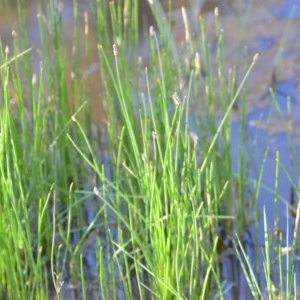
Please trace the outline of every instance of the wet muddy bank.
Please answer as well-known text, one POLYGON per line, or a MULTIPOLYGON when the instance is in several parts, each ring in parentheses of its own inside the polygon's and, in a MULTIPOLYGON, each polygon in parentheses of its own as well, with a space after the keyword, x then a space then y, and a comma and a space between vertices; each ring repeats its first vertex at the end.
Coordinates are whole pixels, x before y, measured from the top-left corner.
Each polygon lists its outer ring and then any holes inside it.
MULTIPOLYGON (((299 176, 298 170, 293 169, 298 162, 299 153, 289 145, 291 136, 295 142, 294 147, 298 144, 299 106, 298 100, 299 90, 299 84, 297 76, 299 69, 299 56, 296 35, 298 28, 297 10, 290 10, 295 13, 295 17, 289 20, 286 7, 280 2, 247 2, 229 1, 220 12, 220 28, 225 38, 224 69, 225 73, 229 68, 237 67, 240 81, 245 72, 246 65, 256 52, 260 53, 259 62, 248 80, 245 92, 247 96, 246 122, 242 124, 237 120, 232 125, 232 156, 233 172, 239 173, 237 163, 240 125, 247 127, 247 144, 251 162, 250 179, 256 180, 261 167, 265 147, 269 147, 269 152, 265 159, 262 182, 265 187, 260 192, 256 209, 262 212, 266 211, 268 224, 276 224, 273 228, 274 232, 283 232, 287 239, 286 248, 293 238, 291 233, 295 221, 288 211, 286 203, 291 204, 291 184, 287 174, 291 174, 296 183, 299 176), (282 213, 280 220, 276 223, 275 214, 274 197, 280 198, 277 209, 282 213), (281 167, 279 177, 275 179, 276 167, 276 158, 279 153, 281 167), (274 90, 276 96, 270 97, 270 87, 274 90), (281 111, 276 111, 275 101, 281 111), (286 224, 288 224, 289 233, 286 232, 286 224), (275 185, 277 179, 280 185, 275 185)), ((97 239, 100 235, 102 246, 107 244, 106 233, 95 230, 96 235, 91 235, 84 247, 83 255, 85 262, 85 272, 92 283, 95 278, 95 269, 96 261, 95 252, 97 239)), ((232 295, 234 299, 241 298, 242 292, 237 290, 239 286, 246 283, 236 283, 240 278, 241 270, 236 271, 238 275, 233 275, 236 262, 229 250, 228 257, 225 253, 223 269, 224 277, 229 276, 228 295, 232 295), (229 266, 226 270, 226 264, 229 260, 229 266)), ((184 47, 186 36, 184 29, 182 11, 179 5, 174 8, 173 15, 174 47, 184 47)), ((88 227, 95 219, 95 211, 100 208, 95 203, 95 199, 101 188, 101 183, 97 183, 97 187, 94 196, 86 199, 86 209, 84 213, 88 227)), ((206 2, 203 6, 199 6, 202 16, 206 20, 208 33, 213 32, 215 19, 213 5, 206 2)), ((264 231, 262 218, 258 224, 261 234, 258 241, 253 241, 253 231, 249 242, 245 237, 245 245, 249 246, 249 252, 263 245, 264 231)), ((66 274, 65 279, 64 293, 71 293, 70 300, 80 294, 80 288, 71 284, 71 280, 66 274)), ((114 223, 114 215, 110 214, 112 224, 111 229, 113 240, 118 241, 117 228, 114 223)), ((210 34, 209 41, 212 53, 216 47, 216 35, 210 34)), ((89 76, 89 72, 85 73, 90 67, 90 61, 83 61, 82 71, 89 76)), ((106 157, 98 162, 106 167, 110 165, 109 158, 106 157)), ((119 299, 124 298, 124 292, 120 283, 119 299)), ((89 78, 94 82, 102 79, 96 71, 96 78, 89 78)), ((260 257, 254 257, 253 264, 260 263, 260 257)), ((90 183, 84 188, 91 191, 94 186, 90 183)), ((62 13, 63 20, 69 20, 69 16, 62 13)), ((202 112, 198 111, 193 117, 196 119, 202 112)), ((116 269, 116 277, 119 282, 119 271, 116 269)), ((96 95, 93 99, 98 99, 99 91, 95 91, 96 95)), ((198 134, 197 121, 194 132, 198 134)), ((79 241, 74 235, 74 245, 79 241)), ((99 297, 95 288, 94 298, 99 297)), ((96 37, 91 35, 91 44, 96 37)), ((249 185, 254 187, 255 183, 250 181, 249 185)), ((245 235, 252 230, 251 225, 245 235)), ((234 235, 230 231, 224 235, 234 235)), ((67 69, 68 77, 72 71, 67 69)), ((109 171, 106 178, 111 179, 109 171)), ((66 36, 66 42, 71 43, 66 36)), ((265 284, 262 278, 262 287, 265 284)), ((175 59, 181 59, 180 55, 175 59)))

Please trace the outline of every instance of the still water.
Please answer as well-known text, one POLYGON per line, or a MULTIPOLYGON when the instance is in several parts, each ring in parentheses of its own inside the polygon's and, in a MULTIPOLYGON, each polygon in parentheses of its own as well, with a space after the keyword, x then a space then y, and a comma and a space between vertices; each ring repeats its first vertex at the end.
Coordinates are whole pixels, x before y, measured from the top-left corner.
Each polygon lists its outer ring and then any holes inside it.
MULTIPOLYGON (((185 35, 181 7, 185 5, 193 28, 199 14, 206 20, 208 28, 214 24, 214 8, 219 5, 220 23, 223 29, 225 44, 225 63, 227 68, 242 65, 245 57, 252 58, 255 53, 260 53, 259 59, 246 85, 247 102, 246 106, 247 114, 244 125, 236 118, 232 125, 232 154, 233 170, 237 173, 238 161, 239 127, 245 126, 249 137, 247 142, 252 158, 250 177, 254 180, 248 184, 255 187, 255 181, 263 164, 262 183, 263 187, 259 193, 258 210, 266 213, 268 226, 272 232, 282 232, 285 241, 283 246, 287 247, 292 243, 294 220, 291 210, 298 200, 291 184, 291 180, 297 183, 299 178, 300 107, 299 103, 300 87, 299 73, 300 69, 300 5, 297 0, 267 0, 263 1, 237 0, 193 1, 173 0, 172 31, 175 44, 179 46, 185 39, 185 35), (280 165, 277 183, 275 178, 276 163, 280 165), (272 87, 276 97, 271 97, 269 91, 272 87), (280 212, 278 221, 275 213, 276 209, 280 212), (268 153, 263 152, 267 145, 268 153)), ((86 79, 93 102, 94 118, 101 121, 103 117, 98 100, 101 77, 97 66, 98 56, 95 27, 92 17, 88 22, 82 13, 78 19, 83 36, 85 26, 89 21, 89 37, 91 53, 90 58, 80 57, 82 74, 86 79)), ((249 291, 244 287, 245 283, 233 258, 229 256, 224 260, 223 275, 228 284, 227 295, 233 299, 250 299, 249 291)), ((38 10, 35 0, 28 1, 26 3, 26 14, 30 43, 33 48, 32 53, 33 68, 38 73, 41 59, 39 55, 38 10)), ((7 14, 0 17, 0 31, 3 45, 11 45, 11 31, 16 25, 16 16, 15 1, 10 1, 10 6, 5 6, 7 14)), ((62 15, 65 45, 68 53, 72 53, 73 23, 73 10, 72 1, 63 1, 62 15)), ((254 265, 259 259, 251 245, 254 231, 251 227, 245 234, 245 242, 248 246, 248 252, 254 265)), ((147 20, 147 25, 156 24, 147 4, 145 0, 141 4, 140 12, 147 20)), ((264 225, 262 219, 257 223, 260 229, 259 244, 263 247, 264 239, 264 225)), ((90 8, 86 1, 79 1, 79 12, 90 12, 90 8)), ((161 10, 167 12, 168 0, 161 0, 161 10)), ((70 85, 72 71, 67 65, 66 74, 70 85)), ((209 39, 213 44, 215 36, 212 29, 209 39)), ((243 76, 245 69, 239 68, 239 79, 243 76)), ((263 270, 256 275, 261 276, 261 282, 264 286, 263 270)), ((299 273, 299 260, 295 264, 295 269, 299 273)), ((143 40, 139 51, 143 49, 143 40)), ((94 261, 91 257, 91 267, 94 261)))

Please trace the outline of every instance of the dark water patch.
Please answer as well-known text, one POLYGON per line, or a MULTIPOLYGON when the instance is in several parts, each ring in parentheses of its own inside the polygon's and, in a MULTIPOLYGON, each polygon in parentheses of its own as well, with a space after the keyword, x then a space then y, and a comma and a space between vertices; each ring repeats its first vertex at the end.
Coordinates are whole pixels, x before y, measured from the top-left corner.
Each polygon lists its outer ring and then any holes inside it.
MULTIPOLYGON (((244 252, 247 253, 248 258, 251 264, 255 266, 253 238, 249 229, 241 238, 241 245, 234 244, 236 250, 233 250, 232 246, 221 259, 220 270, 221 268, 221 274, 223 281, 223 291, 225 299, 252 299, 251 292, 247 283, 243 270, 242 270, 240 261, 237 256, 237 251, 241 252, 240 246, 243 247, 244 252)), ((245 263, 245 261, 242 262, 245 263)))

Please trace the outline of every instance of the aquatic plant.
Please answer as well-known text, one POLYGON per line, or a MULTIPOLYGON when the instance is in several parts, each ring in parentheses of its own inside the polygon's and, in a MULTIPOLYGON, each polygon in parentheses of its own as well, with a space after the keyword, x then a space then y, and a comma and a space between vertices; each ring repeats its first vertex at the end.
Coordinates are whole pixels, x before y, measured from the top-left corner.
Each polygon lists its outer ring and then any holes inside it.
MULTIPOLYGON (((256 178, 250 176, 252 157, 248 145, 244 85, 258 58, 258 54, 245 61, 244 77, 238 78, 236 68, 226 70, 223 54, 225 43, 217 10, 215 10, 213 29, 207 28, 205 19, 193 20, 186 10, 182 9, 185 33, 181 43, 174 41, 172 33, 172 10, 167 14, 156 0, 151 7, 156 21, 146 34, 138 30, 138 1, 126 1, 105 2, 99 1, 91 3, 81 24, 81 5, 75 1, 72 7, 74 19, 72 53, 65 45, 63 7, 55 1, 40 3, 38 21, 41 38, 41 62, 39 73, 31 63, 32 50, 26 29, 25 7, 23 1, 18 1, 18 19, 11 46, 1 45, 0 58, 0 124, 1 128, 0 143, 0 295, 5 299, 43 299, 53 297, 60 299, 78 298, 133 299, 159 298, 164 299, 199 299, 236 297, 239 293, 234 272, 244 274, 245 290, 257 298, 297 295, 297 284, 293 263, 297 253, 297 236, 299 213, 299 205, 294 201, 295 226, 293 243, 283 247, 280 232, 277 239, 269 233, 269 225, 265 209, 262 218, 257 206, 260 191, 267 188, 262 184, 261 179, 268 151, 264 148, 260 168, 256 178), (239 139, 236 157, 232 155, 232 123, 234 114, 239 116, 239 139), (257 271, 260 260, 252 261, 249 253, 255 253, 257 259, 261 250, 263 254, 265 280, 261 280, 261 272, 257 271), (264 220, 264 245, 259 244, 257 237, 261 220, 264 220), (95 95, 89 84, 90 74, 100 88, 95 95), (216 38, 216 48, 208 42, 208 37, 212 30, 216 38), (250 242, 245 239, 253 227, 255 235, 250 242), (287 255, 285 272, 281 269, 285 250, 287 255), (98 30, 89 36, 90 23, 98 30), (232 272, 226 277, 226 266, 229 262, 232 272), (143 41, 145 55, 138 50, 143 41), (94 108, 102 109, 95 119, 94 108), (97 62, 91 64, 95 54, 97 48, 97 62), (86 32, 81 39, 82 23, 86 32), (279 280, 273 280, 274 274, 279 274, 279 280), (232 170, 235 162, 238 171, 232 170)), ((299 192, 292 177, 290 181, 294 195, 299 192)), ((274 202, 281 201, 275 186, 274 202)), ((276 172, 281 168, 278 155, 276 172)), ((291 149, 295 141, 289 139, 291 149)))

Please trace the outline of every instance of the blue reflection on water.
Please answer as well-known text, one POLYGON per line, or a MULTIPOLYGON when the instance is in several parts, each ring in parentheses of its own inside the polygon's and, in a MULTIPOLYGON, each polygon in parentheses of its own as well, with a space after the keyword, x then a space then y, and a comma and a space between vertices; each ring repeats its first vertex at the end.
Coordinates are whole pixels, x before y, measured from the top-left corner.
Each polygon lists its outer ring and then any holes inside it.
POLYGON ((299 0, 286 0, 279 8, 277 7, 273 9, 273 14, 279 19, 299 18, 300 18, 300 5, 299 0))
POLYGON ((272 47, 275 41, 275 39, 274 38, 270 38, 261 36, 259 36, 256 38, 257 48, 256 46, 256 51, 261 52, 263 52, 267 50, 271 47, 272 47))

